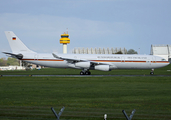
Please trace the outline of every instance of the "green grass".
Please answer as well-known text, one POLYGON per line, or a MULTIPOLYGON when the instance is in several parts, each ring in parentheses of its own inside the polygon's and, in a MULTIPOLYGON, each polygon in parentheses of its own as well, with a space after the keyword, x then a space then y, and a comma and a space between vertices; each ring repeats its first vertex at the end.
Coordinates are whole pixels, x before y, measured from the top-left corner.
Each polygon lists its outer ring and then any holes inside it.
MULTIPOLYGON (((103 119, 103 114, 108 114, 108 119, 114 119, 123 120, 125 119, 122 111, 124 108, 129 116, 133 109, 137 109, 133 119, 171 119, 171 95, 170 97, 171 89, 171 77, 159 77, 153 76, 151 77, 0 77, 0 119, 3 120, 19 119, 23 120, 36 119, 55 119, 55 117, 50 109, 52 107, 54 107, 57 113, 64 105, 66 107, 63 114, 62 113, 61 119, 72 119, 76 120, 79 119, 90 120, 92 119, 99 120, 103 119)), ((0 75, 78 75, 81 70, 71 69, 66 69, 46 68, 41 70, 19 71, 0 71, 0 75)), ((149 75, 150 70, 114 70, 107 72, 91 70, 92 75, 149 75)), ((170 65, 163 68, 155 69, 155 75, 171 75, 171 65, 170 65)))
POLYGON ((62 113, 61 119, 72 119, 76 120, 80 119, 89 120, 102 120, 104 114, 109 114, 107 119, 111 120, 114 119, 121 120, 125 120, 122 110, 124 109, 129 116, 132 110, 136 108, 136 112, 133 119, 157 119, 171 119, 171 94, 171 77, 158 77, 152 76, 154 77, 0 77, 0 119, 4 120, 19 119, 25 120, 32 119, 55 119, 55 117, 50 109, 52 106, 57 112, 64 106, 66 107, 63 114, 62 113))
MULTIPOLYGON (((68 69, 70 68, 65 69, 55 68, 43 68, 45 69, 38 70, 18 71, 0 71, 0 75, 43 75, 41 74, 46 75, 79 75, 79 74, 81 70, 73 69, 68 69)), ((93 70, 91 70, 91 74, 94 75, 149 75, 151 70, 125 70, 115 69, 117 70, 108 71, 108 72, 93 70)), ((157 75, 171 75, 171 65, 169 65, 167 66, 162 68, 156 69, 155 68, 154 74, 157 75)))

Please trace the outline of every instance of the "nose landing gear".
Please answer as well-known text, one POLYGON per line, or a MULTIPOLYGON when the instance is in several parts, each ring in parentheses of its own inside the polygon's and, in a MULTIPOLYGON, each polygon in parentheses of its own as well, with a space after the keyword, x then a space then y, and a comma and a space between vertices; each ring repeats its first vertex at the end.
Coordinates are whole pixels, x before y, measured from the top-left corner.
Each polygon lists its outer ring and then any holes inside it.
POLYGON ((152 69, 150 73, 150 75, 154 75, 154 69, 152 69))

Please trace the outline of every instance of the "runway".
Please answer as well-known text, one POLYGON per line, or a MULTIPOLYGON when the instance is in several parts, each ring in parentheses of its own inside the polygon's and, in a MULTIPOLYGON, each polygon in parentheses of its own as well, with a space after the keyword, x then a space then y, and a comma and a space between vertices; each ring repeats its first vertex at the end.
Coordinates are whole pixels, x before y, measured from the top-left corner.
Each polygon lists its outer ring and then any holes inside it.
POLYGON ((0 75, 0 77, 171 77, 171 75, 0 75))

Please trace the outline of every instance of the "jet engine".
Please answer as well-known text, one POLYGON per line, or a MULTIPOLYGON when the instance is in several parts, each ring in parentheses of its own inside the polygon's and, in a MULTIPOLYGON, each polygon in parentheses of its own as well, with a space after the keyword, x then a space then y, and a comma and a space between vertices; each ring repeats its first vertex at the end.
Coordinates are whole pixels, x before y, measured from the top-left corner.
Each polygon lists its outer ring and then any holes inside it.
POLYGON ((75 67, 79 67, 89 69, 91 65, 90 62, 77 62, 76 64, 75 62, 75 67))
POLYGON ((105 71, 110 71, 110 66, 108 65, 97 65, 93 68, 96 70, 105 71))

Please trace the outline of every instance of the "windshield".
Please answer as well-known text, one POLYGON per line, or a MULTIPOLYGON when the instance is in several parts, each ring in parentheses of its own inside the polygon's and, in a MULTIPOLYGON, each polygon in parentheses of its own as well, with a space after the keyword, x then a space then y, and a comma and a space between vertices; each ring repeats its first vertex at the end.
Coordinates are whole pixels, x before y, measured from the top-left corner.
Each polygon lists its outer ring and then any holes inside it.
POLYGON ((166 59, 162 59, 162 61, 166 61, 166 59))

